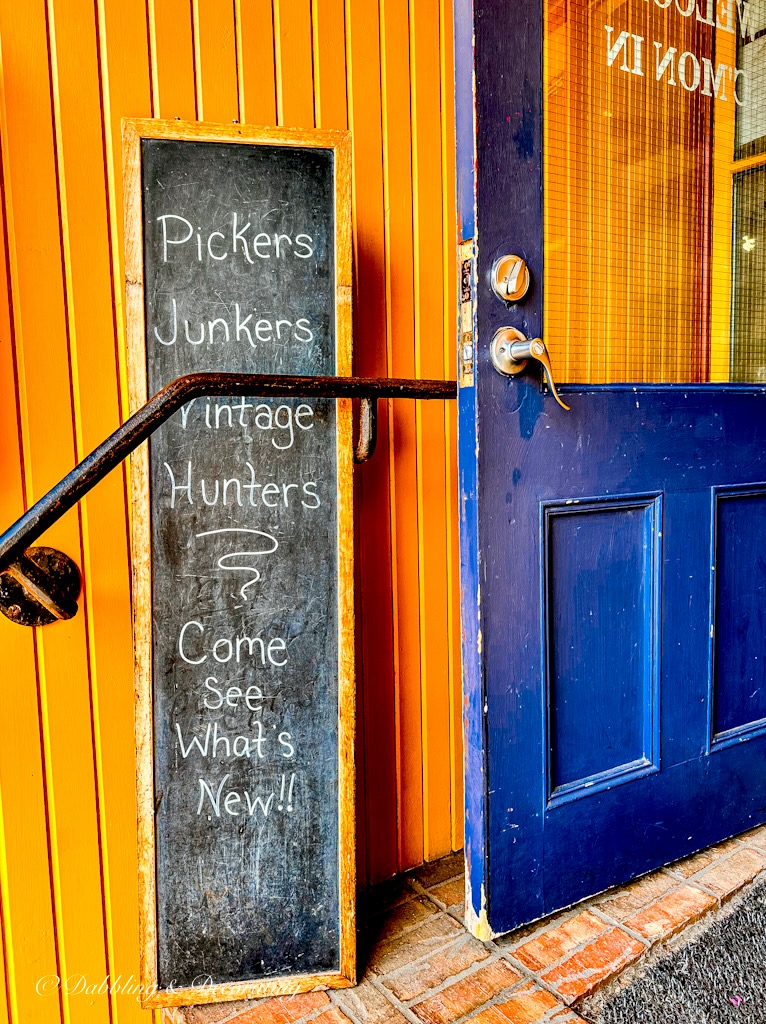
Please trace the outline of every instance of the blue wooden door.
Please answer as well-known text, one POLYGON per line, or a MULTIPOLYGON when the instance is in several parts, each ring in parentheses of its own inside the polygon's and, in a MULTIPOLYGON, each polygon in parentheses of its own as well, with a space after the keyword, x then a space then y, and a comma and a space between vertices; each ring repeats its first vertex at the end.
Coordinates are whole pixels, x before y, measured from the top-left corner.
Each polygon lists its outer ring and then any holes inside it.
POLYGON ((466 758, 466 855, 469 887, 468 916, 477 934, 502 933, 766 821, 766 390, 757 382, 766 379, 766 121, 759 117, 758 26, 747 23, 749 4, 677 0, 458 0, 456 14, 458 185, 461 236, 460 461, 466 758), (557 403, 533 359, 514 377, 497 372, 489 350, 498 331, 506 327, 546 342, 568 412, 557 403), (530 274, 530 290, 516 302, 491 286, 498 259, 511 254, 524 258, 530 274))

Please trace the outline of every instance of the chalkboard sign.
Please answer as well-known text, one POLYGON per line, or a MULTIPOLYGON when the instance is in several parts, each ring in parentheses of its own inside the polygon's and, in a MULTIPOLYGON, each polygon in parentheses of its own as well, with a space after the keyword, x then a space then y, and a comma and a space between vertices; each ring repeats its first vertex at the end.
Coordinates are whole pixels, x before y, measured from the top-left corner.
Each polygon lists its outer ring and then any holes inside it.
MULTIPOLYGON (((267 399, 197 397, 157 430, 131 464, 141 911, 142 980, 146 1006, 184 1005, 348 985, 354 982, 353 588, 351 496, 351 415, 348 401, 311 398, 267 399)), ((128 347, 133 410, 173 379, 195 370, 315 375, 350 374, 350 152, 347 132, 295 131, 154 121, 124 123, 128 347)))

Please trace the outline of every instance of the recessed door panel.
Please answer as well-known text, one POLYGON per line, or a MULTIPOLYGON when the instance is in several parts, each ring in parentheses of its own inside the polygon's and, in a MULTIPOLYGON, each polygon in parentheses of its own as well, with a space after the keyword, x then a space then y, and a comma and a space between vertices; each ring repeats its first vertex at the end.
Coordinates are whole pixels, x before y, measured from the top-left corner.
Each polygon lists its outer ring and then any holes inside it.
POLYGON ((656 694, 657 690, 658 594, 657 571, 662 503, 656 497, 640 500, 550 503, 543 506, 545 651, 548 686, 548 761, 550 804, 572 799, 656 769, 658 756, 656 694))
POLYGON ((714 745, 736 742, 766 731, 766 487, 742 490, 715 489, 713 511, 715 535, 714 565, 713 666, 712 736, 714 745))

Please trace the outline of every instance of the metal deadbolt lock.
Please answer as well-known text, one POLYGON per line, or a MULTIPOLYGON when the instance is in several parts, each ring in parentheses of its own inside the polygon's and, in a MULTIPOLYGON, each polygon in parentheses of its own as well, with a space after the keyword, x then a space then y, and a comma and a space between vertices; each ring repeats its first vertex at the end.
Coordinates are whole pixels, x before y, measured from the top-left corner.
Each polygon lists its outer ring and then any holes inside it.
POLYGON ((500 257, 494 262, 491 273, 491 284, 493 291, 497 297, 506 302, 513 303, 520 301, 526 294, 530 286, 530 274, 528 266, 524 259, 516 255, 505 255, 500 257))
POLYGON ((544 370, 549 388, 559 405, 565 410, 570 411, 570 407, 564 403, 558 393, 554 379, 548 351, 542 338, 529 339, 518 329, 511 327, 502 327, 495 333, 490 346, 490 357, 493 365, 498 372, 504 375, 513 377, 523 372, 529 360, 533 359, 541 364, 544 370))

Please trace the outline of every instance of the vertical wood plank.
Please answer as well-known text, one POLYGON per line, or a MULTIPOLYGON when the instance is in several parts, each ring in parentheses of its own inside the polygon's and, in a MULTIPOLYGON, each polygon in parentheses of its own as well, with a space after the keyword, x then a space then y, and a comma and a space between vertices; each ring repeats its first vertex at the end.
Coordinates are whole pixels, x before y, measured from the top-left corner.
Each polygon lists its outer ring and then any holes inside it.
MULTIPOLYGON (((0 842, 0 891, 2 895, 3 936, 7 973, 8 1018, 15 1024, 33 1020, 42 1024, 58 1024, 61 1020, 61 998, 55 988, 42 999, 35 989, 41 976, 55 978, 59 971, 49 857, 45 784, 40 737, 34 637, 18 637, 20 629, 4 618, 0 625, 0 642, 17 679, 25 684, 11 687, 4 700, 4 714, 13 727, 4 727, 0 752, 0 799, 2 816, 0 842)), ((21 495, 18 453, 10 443, 2 452, 3 487, 0 509, 11 522, 22 506, 10 500, 21 495), (4 471, 15 467, 16 481, 4 471)), ((3 376, 3 398, 13 389, 13 367, 8 378, 3 376)), ((12 439, 15 426, 4 414, 0 424, 10 429, 2 436, 12 439)), ((8 346, 4 346, 0 368, 8 368, 8 346)))
POLYGON ((268 126, 277 126, 276 83, 272 0, 235 0, 235 8, 237 43, 237 64, 240 116, 241 122, 268 126))
POLYGON ((152 105, 154 117, 194 120, 196 116, 196 101, 194 71, 194 45, 192 28, 193 18, 191 0, 148 0, 149 28, 152 81, 152 105))
MULTIPOLYGON (((365 812, 369 881, 377 881, 392 874, 397 862, 397 822, 392 607, 390 524, 389 509, 389 468, 386 458, 377 458, 364 465, 357 474, 357 519, 359 534, 359 594, 357 623, 361 638, 361 661, 359 675, 364 687, 364 736, 366 777, 365 812)), ((355 319, 355 373, 373 376, 386 375, 384 259, 385 241, 383 188, 378 4, 367 0, 346 0, 349 124, 352 134, 354 177, 353 199, 355 275, 354 313, 355 319)), ((388 407, 379 402, 379 444, 382 452, 388 447, 388 407)))
MULTIPOLYGON (((17 681, 4 695, 2 739, 0 746, 0 802, 2 809, 0 840, 0 886, 6 968, 8 972, 8 1004, 10 1019, 16 1024, 34 1019, 46 1024, 61 1021, 59 993, 54 992, 42 1000, 35 990, 39 976, 59 974, 49 860, 45 786, 40 737, 34 632, 21 629, 0 616, 0 645, 17 681)), ((7 145, 7 100, 4 82, 9 73, 6 59, 0 79, 0 183, 3 204, 0 213, 0 435, 4 439, 0 447, 0 517, 9 524, 25 509, 20 428, 20 395, 15 366, 10 270, 8 262, 8 219, 12 217, 5 180, 7 145)))
POLYGON ((121 410, 124 416, 128 407, 126 354, 124 323, 124 284, 123 235, 121 121, 122 116, 151 116, 150 68, 147 47, 147 13, 144 0, 96 0, 101 73, 102 114, 109 202, 110 239, 118 355, 120 367, 120 390, 121 410))
MULTIPOLYGON (((390 402, 391 517, 397 731, 398 865, 401 870, 419 863, 423 856, 423 770, 421 729, 420 627, 416 408, 413 402, 390 402)), ((385 265, 388 371, 393 377, 415 377, 415 317, 413 287, 413 194, 411 148, 409 49, 409 6, 407 0, 381 0, 381 65, 385 199, 386 261, 385 265)))
POLYGON ((232 0, 192 0, 194 35, 197 119, 220 123, 240 120, 237 75, 235 18, 232 0))
MULTIPOLYGON (((108 685, 108 679, 98 688, 98 739, 103 738, 99 752, 104 782, 103 816, 108 855, 107 912, 112 931, 112 970, 124 980, 139 974, 137 863, 135 812, 135 749, 133 726, 132 657, 126 666, 122 654, 112 669, 121 680, 124 673, 131 678, 127 685, 108 685)), ((151 116, 150 72, 146 8, 144 0, 98 0, 98 32, 100 59, 103 131, 106 175, 112 287, 120 379, 121 416, 127 416, 127 377, 125 369, 121 118, 126 115, 151 116)), ((135 993, 122 991, 113 997, 119 1023, 151 1020, 151 1014, 142 1011, 135 993)), ((118 622, 128 583, 120 587, 119 596, 110 591, 104 602, 115 601, 118 622)))
POLYGON ((345 56, 345 18, 343 0, 312 0, 312 24, 314 88, 314 116, 316 127, 323 128, 346 129, 348 124, 345 56))
POLYGON ((277 82, 277 112, 279 125, 287 127, 314 128, 313 61, 311 0, 274 0, 274 35, 277 82))
MULTIPOLYGON (((10 1024, 10 1016, 11 1010, 9 998, 9 984, 12 980, 12 963, 9 963, 8 956, 9 949, 5 924, 5 905, 8 895, 7 877, 3 869, 2 840, 0 840, 0 1024, 10 1024)), ((5 833, 5 826, 2 802, 2 789, 0 785, 0 837, 5 833)))
MULTIPOLYGON (((445 410, 441 403, 424 402, 417 409, 421 635, 420 639, 424 781, 424 858, 433 860, 451 851, 451 825, 449 803, 443 797, 451 790, 448 613, 446 555, 448 546, 446 496, 445 410)), ((441 160, 432 156, 441 153, 441 75, 439 45, 439 0, 420 0, 410 8, 413 164, 416 349, 417 376, 434 379, 444 374, 444 282, 434 288, 434 264, 442 268, 444 246, 441 199, 442 193, 441 160)))

